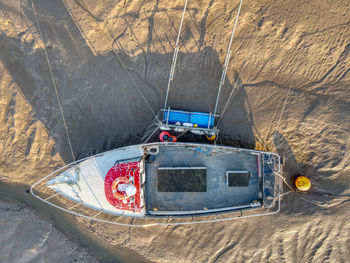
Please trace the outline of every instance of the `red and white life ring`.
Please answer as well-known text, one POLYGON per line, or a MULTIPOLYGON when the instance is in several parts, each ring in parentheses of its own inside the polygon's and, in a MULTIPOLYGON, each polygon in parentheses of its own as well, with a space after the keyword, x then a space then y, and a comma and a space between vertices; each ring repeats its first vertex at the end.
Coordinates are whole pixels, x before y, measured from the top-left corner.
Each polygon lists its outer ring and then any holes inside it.
POLYGON ((119 177, 113 181, 112 186, 111 185, 113 195, 118 199, 122 200, 130 198, 124 191, 122 192, 118 190, 118 185, 121 184, 129 184, 130 182, 127 178, 119 177))

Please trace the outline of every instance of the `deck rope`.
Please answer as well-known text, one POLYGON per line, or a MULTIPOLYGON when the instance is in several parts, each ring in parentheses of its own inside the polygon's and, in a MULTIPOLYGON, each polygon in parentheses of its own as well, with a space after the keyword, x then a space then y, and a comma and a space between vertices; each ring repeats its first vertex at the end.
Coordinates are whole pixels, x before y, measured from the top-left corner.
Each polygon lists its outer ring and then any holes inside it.
POLYGON ((294 188, 291 186, 290 185, 286 180, 286 178, 279 173, 275 171, 273 171, 273 173, 280 177, 286 185, 290 188, 292 192, 295 192, 294 188))
POLYGON ((74 163, 76 163, 76 159, 75 158, 73 149, 69 134, 67 125, 60 99, 58 92, 58 91, 50 62, 48 56, 47 49, 42 33, 38 19, 36 9, 34 4, 34 0, 32 0, 32 8, 34 12, 35 18, 39 33, 41 39, 43 43, 45 55, 47 62, 50 74, 53 84, 55 92, 59 107, 63 122, 69 146, 73 160, 74 163))

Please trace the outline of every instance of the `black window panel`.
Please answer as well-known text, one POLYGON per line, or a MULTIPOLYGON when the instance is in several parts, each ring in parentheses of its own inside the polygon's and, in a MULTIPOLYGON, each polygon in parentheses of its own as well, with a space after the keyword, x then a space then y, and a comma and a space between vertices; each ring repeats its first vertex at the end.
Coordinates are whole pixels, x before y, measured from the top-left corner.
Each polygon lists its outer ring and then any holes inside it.
POLYGON ((168 168, 170 169, 158 169, 158 192, 207 192, 206 169, 189 169, 191 168, 183 169, 174 169, 168 168))

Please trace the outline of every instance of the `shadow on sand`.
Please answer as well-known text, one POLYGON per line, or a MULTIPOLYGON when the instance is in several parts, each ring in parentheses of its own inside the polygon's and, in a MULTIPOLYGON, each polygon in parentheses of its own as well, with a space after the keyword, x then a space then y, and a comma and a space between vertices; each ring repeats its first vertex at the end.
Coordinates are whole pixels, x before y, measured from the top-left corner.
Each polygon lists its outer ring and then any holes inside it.
MULTIPOLYGON (((116 58, 112 51, 102 54, 94 53, 84 36, 64 4, 58 0, 54 4, 43 1, 36 1, 37 11, 41 28, 61 100, 75 156, 77 159, 125 145, 139 143, 144 131, 154 117, 135 87, 133 82, 116 58)), ((63 124, 43 49, 33 49, 34 41, 28 43, 1 33, 0 37, 1 49, 8 51, 0 53, 0 58, 33 109, 36 118, 46 126, 50 137, 55 139, 57 150, 67 163, 72 160, 63 124)), ((175 76, 169 96, 169 105, 193 111, 211 112, 213 110, 222 69, 216 50, 210 47, 205 47, 196 53, 179 53, 175 76)), ((126 65, 155 112, 158 112, 163 105, 172 57, 172 53, 146 52, 133 57, 128 56, 123 50, 119 49, 118 54, 126 65)), ((233 97, 222 122, 223 141, 233 141, 240 146, 249 147, 255 146, 251 122, 243 105, 246 95, 244 88, 239 88, 233 97)), ((232 84, 227 80, 221 96, 219 114, 232 88, 232 84)), ((23 7, 23 16, 36 23, 30 0, 23 7)), ((52 156, 57 152, 53 149, 52 156)), ((239 77, 236 73, 235 80, 239 77)))
MULTIPOLYGON (((332 210, 329 209, 329 205, 336 203, 341 203, 350 201, 349 196, 341 195, 347 188, 348 186, 337 183, 330 177, 337 172, 330 170, 324 171, 320 171, 318 164, 312 165, 299 162, 296 159, 292 149, 283 135, 277 131, 274 132, 274 143, 279 155, 285 157, 285 160, 283 168, 284 176, 287 182, 296 190, 294 186, 294 182, 296 178, 296 175, 302 175, 311 179, 312 187, 309 192, 294 192, 284 197, 284 206, 289 208, 283 211, 285 214, 294 214, 299 213, 308 215, 309 214, 313 214, 322 210, 326 213, 332 213, 332 210)), ((285 192, 290 190, 287 186, 284 186, 285 192)))

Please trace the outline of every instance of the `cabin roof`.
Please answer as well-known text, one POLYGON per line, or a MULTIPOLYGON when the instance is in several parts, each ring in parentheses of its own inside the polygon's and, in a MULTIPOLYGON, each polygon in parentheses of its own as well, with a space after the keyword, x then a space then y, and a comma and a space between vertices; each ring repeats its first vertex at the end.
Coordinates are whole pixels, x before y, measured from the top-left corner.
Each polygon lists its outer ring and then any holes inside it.
POLYGON ((261 189, 262 179, 259 175, 258 166, 258 160, 259 156, 253 152, 241 150, 233 148, 222 148, 202 145, 190 146, 180 145, 172 147, 160 145, 158 154, 151 156, 149 161, 145 163, 146 182, 145 186, 146 204, 146 210, 151 214, 159 214, 176 212, 183 213, 193 213, 215 209, 227 208, 249 203, 258 200, 261 189), (246 174, 249 178, 249 184, 246 186, 229 186, 227 182, 227 171, 237 171, 246 174), (168 182, 162 178, 165 176, 164 170, 171 175, 182 179, 180 180, 174 180, 168 176, 168 182), (187 179, 192 185, 190 188, 187 184, 187 179), (186 169, 191 170, 186 175, 186 169), (191 191, 191 189, 200 189, 196 191, 191 191), (205 177, 205 188, 204 184, 203 177, 205 177), (174 172, 170 168, 176 168, 174 172), (174 183, 180 184, 174 187, 174 183), (188 189, 188 191, 180 190, 182 189, 188 189), (199 184, 197 188, 194 184, 199 184), (161 180, 162 185, 158 184, 161 180))

